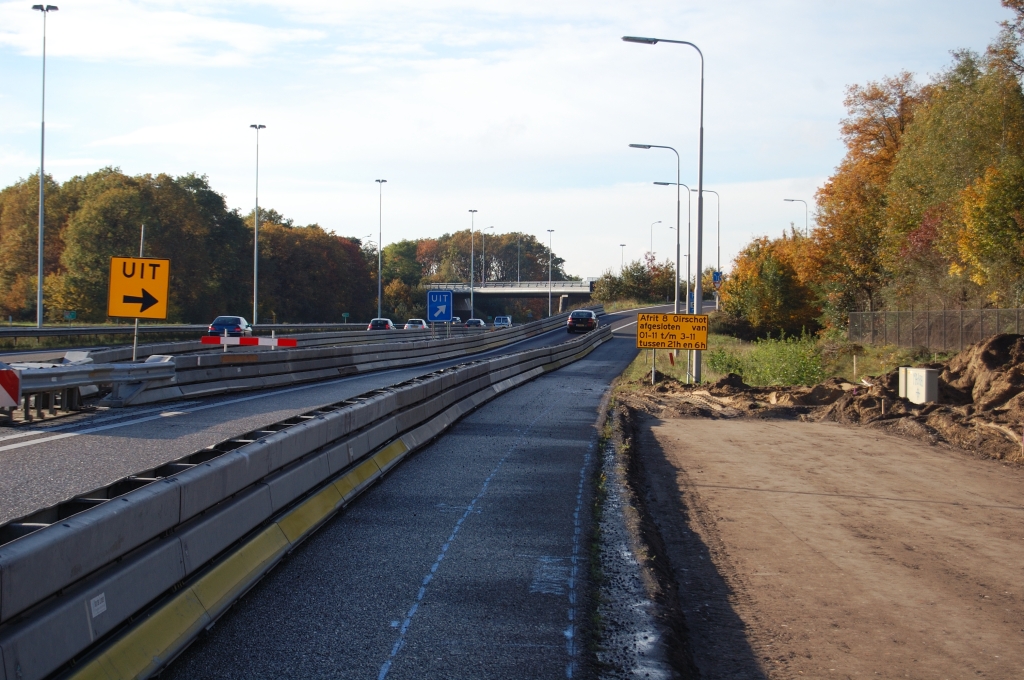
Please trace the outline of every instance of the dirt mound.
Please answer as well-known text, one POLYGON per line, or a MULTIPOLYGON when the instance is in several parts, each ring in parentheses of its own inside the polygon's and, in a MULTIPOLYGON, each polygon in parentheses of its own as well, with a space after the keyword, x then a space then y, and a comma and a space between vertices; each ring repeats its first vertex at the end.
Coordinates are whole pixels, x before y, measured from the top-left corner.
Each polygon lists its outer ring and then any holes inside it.
MULTIPOLYGON (((1007 406, 1008 402, 1024 391, 1024 335, 1000 334, 967 349, 952 358, 946 366, 935 365, 944 368, 940 377, 940 384, 945 388, 941 396, 944 403, 973 404, 976 409, 984 411, 1007 406)), ((1019 411, 1019 400, 1014 405, 1019 411)))
POLYGON ((750 386, 745 383, 740 375, 734 373, 730 373, 708 387, 709 391, 713 394, 728 394, 737 391, 749 390, 750 386))
POLYGON ((809 420, 823 420, 881 428, 891 432, 935 443, 943 442, 988 458, 1024 461, 1024 335, 1000 334, 965 349, 947 362, 922 365, 939 371, 939 404, 918 405, 898 397, 898 371, 864 379, 862 384, 853 384, 838 378, 832 378, 812 387, 757 388, 746 385, 738 374, 730 374, 710 386, 658 385, 656 397, 644 405, 651 414, 665 408, 677 414, 699 417, 802 417, 809 420))

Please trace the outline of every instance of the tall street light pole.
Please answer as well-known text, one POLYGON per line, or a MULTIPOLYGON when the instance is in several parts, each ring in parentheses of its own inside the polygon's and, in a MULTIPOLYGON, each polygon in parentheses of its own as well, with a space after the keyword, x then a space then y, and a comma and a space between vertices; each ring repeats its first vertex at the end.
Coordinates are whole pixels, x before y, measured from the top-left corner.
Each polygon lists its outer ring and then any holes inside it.
POLYGON ((481 233, 482 235, 482 283, 485 284, 486 282, 486 274, 487 268, 486 264, 485 235, 486 230, 495 228, 493 226, 489 226, 482 229, 481 233))
MULTIPOLYGON (((681 224, 680 207, 681 202, 680 193, 680 158, 678 153, 674 147, 658 145, 636 144, 630 144, 630 148, 647 149, 655 148, 671 150, 677 157, 677 214, 676 237, 676 273, 675 292, 674 313, 679 314, 679 301, 680 285, 679 281, 680 263, 680 228, 681 224)), ((688 244, 689 242, 689 233, 688 235, 688 244)), ((687 279, 689 279, 689 270, 687 279)))
POLYGON ((654 254, 653 245, 653 226, 663 222, 659 220, 654 222, 650 225, 650 251, 653 259, 654 254))
POLYGON ((475 273, 474 269, 475 255, 475 215, 478 211, 475 209, 470 209, 469 212, 471 215, 471 268, 470 277, 471 303, 470 318, 475 318, 474 313, 474 283, 475 273))
POLYGON ((805 210, 805 236, 809 236, 809 227, 808 210, 808 206, 807 202, 801 199, 790 199, 782 199, 786 202, 799 202, 804 204, 805 210))
POLYGON ((716 222, 717 226, 716 228, 717 248, 716 271, 720 273, 721 271, 720 257, 721 253, 720 240, 720 196, 717 191, 709 190, 704 190, 705 193, 715 194, 716 198, 716 222))
POLYGON ((549 237, 549 251, 548 255, 549 273, 549 318, 552 314, 552 258, 551 235, 554 230, 552 229, 548 229, 549 237))
POLYGON ((260 124, 253 124, 249 127, 256 130, 256 185, 254 220, 254 277, 252 326, 257 325, 258 298, 258 243, 259 221, 258 181, 259 175, 259 131, 267 126, 260 124))
POLYGON ((626 244, 622 243, 624 244, 620 244, 620 276, 624 270, 624 249, 626 244))
MULTIPOLYGON (((704 134, 703 124, 704 104, 704 59, 701 51, 693 42, 642 37, 624 36, 622 41, 653 45, 659 42, 686 45, 695 49, 700 56, 701 64, 700 105, 698 179, 698 216, 696 252, 696 269, 698 273, 695 283, 695 303, 700 306, 699 312, 702 312, 702 284, 700 274, 702 265, 703 225, 703 168, 704 134)), ((701 351, 695 351, 694 379, 699 383, 701 379, 701 351)), ((678 304, 676 310, 678 312, 678 304)))
POLYGON ((49 12, 58 10, 58 6, 48 5, 34 5, 31 9, 42 12, 43 18, 42 86, 41 125, 41 142, 39 180, 38 241, 37 290, 37 327, 42 327, 44 311, 43 304, 44 258, 44 201, 45 191, 44 187, 45 121, 46 25, 46 17, 49 12))
MULTIPOLYGON (((690 269, 689 265, 690 261, 691 235, 691 210, 690 193, 692 190, 686 185, 679 182, 677 177, 677 183, 665 182, 654 182, 655 185, 664 186, 677 186, 677 201, 679 196, 679 187, 683 187, 688 189, 688 225, 687 254, 683 255, 687 260, 687 273, 685 286, 686 300, 686 313, 690 312, 689 302, 690 296, 690 269)), ((678 251, 676 265, 677 265, 676 275, 677 283, 680 276, 678 251)), ((677 238, 679 231, 677 227, 677 238)))
POLYGON ((375 181, 379 187, 379 224, 378 247, 378 312, 377 317, 382 318, 382 185, 388 181, 385 179, 376 179, 375 181))
POLYGON ((517 283, 521 283, 520 272, 520 254, 521 238, 521 234, 517 233, 517 283))

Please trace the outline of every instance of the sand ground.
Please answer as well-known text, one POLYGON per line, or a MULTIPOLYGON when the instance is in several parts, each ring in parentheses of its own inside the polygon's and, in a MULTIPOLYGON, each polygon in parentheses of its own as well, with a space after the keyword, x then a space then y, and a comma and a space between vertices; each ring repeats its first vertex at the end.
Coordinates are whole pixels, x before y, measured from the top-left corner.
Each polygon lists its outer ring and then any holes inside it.
POLYGON ((697 666, 704 678, 1024 678, 1024 469, 999 462, 973 458, 943 446, 931 446, 866 428, 793 421, 746 419, 658 418, 635 411, 638 481, 645 487, 647 511, 657 525, 675 576, 697 666))

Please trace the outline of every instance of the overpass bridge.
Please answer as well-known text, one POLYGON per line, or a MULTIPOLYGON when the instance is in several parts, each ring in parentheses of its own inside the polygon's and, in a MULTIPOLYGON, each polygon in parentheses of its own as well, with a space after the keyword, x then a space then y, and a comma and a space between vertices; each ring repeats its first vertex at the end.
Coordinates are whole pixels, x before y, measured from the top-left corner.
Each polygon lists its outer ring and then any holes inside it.
MULTIPOLYGON (((550 281, 523 281, 521 282, 493 282, 477 283, 472 286, 473 297, 496 298, 547 298, 549 293, 556 302, 558 310, 562 311, 571 303, 590 300, 594 281, 550 281)), ((427 290, 449 290, 453 292, 453 305, 455 310, 469 312, 471 287, 468 283, 459 282, 426 284, 427 290)))

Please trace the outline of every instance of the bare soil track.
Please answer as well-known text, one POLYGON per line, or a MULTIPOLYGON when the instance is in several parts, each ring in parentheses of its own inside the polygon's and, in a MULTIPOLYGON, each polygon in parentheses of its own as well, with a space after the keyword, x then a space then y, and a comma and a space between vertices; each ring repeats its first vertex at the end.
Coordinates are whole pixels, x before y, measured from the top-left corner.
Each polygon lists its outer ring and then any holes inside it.
POLYGON ((660 536, 650 560, 668 560, 696 667, 703 678, 1024 678, 1024 470, 1016 464, 971 455, 948 446, 895 436, 879 429, 774 417, 696 418, 671 395, 651 393, 622 396, 619 414, 631 451, 631 478, 647 520, 660 536))

